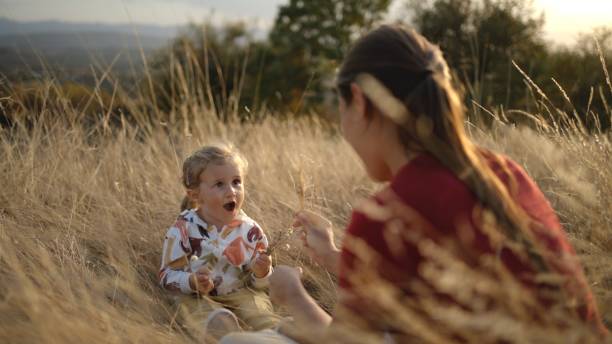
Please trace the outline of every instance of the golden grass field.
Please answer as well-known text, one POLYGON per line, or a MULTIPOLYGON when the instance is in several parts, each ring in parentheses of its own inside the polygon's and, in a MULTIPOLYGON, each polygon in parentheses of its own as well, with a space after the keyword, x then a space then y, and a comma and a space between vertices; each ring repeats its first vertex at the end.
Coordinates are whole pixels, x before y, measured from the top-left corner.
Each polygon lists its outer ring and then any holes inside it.
MULTIPOLYGON (((187 104, 171 116, 155 117, 145 125, 143 121, 110 123, 107 117, 89 118, 63 100, 60 93, 35 110, 9 97, 2 100, 5 105, 12 101, 14 126, 0 130, 0 343, 162 343, 195 341, 185 331, 168 295, 158 286, 157 277, 164 233, 177 216, 183 193, 179 180, 181 160, 193 150, 203 145, 223 140, 234 143, 248 159, 246 212, 264 227, 273 244, 282 240, 273 256, 274 262, 304 266, 304 283, 321 304, 331 310, 335 299, 334 278, 308 259, 299 249, 299 241, 287 237, 286 232, 303 195, 306 207, 316 210, 332 220, 340 240, 355 201, 381 187, 368 180, 357 157, 339 135, 334 124, 307 118, 265 119, 256 123, 219 122, 211 110, 187 104)), ((498 118, 490 128, 470 124, 468 128, 475 140, 484 146, 509 155, 523 166, 548 196, 579 255, 607 326, 612 327, 612 145, 610 134, 587 134, 578 129, 515 127, 498 118)), ((46 88, 49 94, 58 91, 52 83, 46 88)))

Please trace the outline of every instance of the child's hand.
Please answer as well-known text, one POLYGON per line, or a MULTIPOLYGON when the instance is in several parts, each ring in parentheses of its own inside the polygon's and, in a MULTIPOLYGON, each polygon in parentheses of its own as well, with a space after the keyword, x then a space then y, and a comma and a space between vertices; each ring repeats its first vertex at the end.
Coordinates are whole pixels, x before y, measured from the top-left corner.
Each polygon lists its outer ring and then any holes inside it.
POLYGON ((256 258, 251 267, 252 271, 256 278, 261 278, 265 277, 269 273, 272 263, 270 257, 262 252, 258 252, 256 258))
POLYGON ((196 272, 191 274, 189 281, 192 290, 196 290, 202 294, 208 294, 214 287, 214 282, 209 278, 210 270, 202 265, 196 272))

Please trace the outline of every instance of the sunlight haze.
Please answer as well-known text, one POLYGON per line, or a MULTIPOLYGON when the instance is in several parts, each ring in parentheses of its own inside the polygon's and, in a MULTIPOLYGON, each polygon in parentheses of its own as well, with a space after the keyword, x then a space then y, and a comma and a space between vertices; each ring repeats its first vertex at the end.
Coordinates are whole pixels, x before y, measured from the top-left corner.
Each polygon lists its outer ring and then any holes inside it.
MULTIPOLYGON (((0 0, 0 16, 19 21, 30 21, 53 20, 73 22, 124 23, 130 22, 163 25, 179 25, 194 21, 198 22, 205 18, 211 18, 213 22, 221 22, 229 20, 244 20, 261 29, 268 29, 272 26, 278 6, 285 4, 288 0, 260 0, 256 1, 240 0, 184 0, 172 1, 154 0, 150 1, 140 0, 89 0, 85 2, 78 0, 0 0)), ((559 43, 572 43, 578 33, 590 33, 593 28, 601 26, 612 26, 612 0, 557 1, 553 0, 536 0, 533 5, 537 13, 544 11, 546 22, 544 29, 545 37, 559 43)))

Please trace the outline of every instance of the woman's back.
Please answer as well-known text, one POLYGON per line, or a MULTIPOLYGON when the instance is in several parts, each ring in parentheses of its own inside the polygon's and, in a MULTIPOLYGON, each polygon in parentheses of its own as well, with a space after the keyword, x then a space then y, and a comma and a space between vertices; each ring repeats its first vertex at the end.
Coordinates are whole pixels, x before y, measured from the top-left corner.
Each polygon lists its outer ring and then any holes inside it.
MULTIPOLYGON (((429 154, 420 154, 398 171, 390 186, 375 196, 377 204, 394 210, 396 216, 383 215, 376 221, 376 211, 368 210, 368 206, 362 207, 363 211, 356 211, 348 228, 344 247, 350 247, 353 238, 364 239, 372 249, 383 258, 381 263, 374 267, 383 278, 398 286, 408 295, 415 293, 412 286, 416 280, 424 282, 421 275, 421 264, 424 260, 418 246, 425 239, 430 239, 439 244, 451 242, 457 247, 461 259, 474 268, 484 255, 498 255, 505 266, 529 290, 539 291, 546 286, 536 283, 534 270, 527 259, 506 248, 496 251, 493 237, 483 224, 486 218, 475 196, 458 177, 429 154), (398 216, 402 218, 404 233, 389 234, 394 228, 392 223, 398 216), (420 235, 417 241, 406 240, 407 232, 420 235), (403 248, 398 250, 398 241, 402 242, 403 248)), ((521 167, 508 158, 482 151, 484 160, 507 188, 511 197, 532 220, 531 228, 536 240, 546 252, 545 256, 554 261, 554 270, 572 280, 570 288, 579 304, 578 309, 580 316, 585 320, 594 322, 603 330, 593 299, 586 284, 580 265, 575 260, 575 254, 551 206, 537 186, 521 167)), ((345 249, 342 254, 340 269, 340 284, 343 299, 348 307, 358 311, 359 306, 354 306, 351 295, 353 291, 352 274, 359 274, 362 268, 373 263, 364 261, 349 249, 345 249)), ((441 300, 455 302, 447 295, 440 295, 441 300)), ((363 295, 357 291, 356 295, 362 303, 363 295)), ((551 300, 539 299, 546 306, 551 300)))

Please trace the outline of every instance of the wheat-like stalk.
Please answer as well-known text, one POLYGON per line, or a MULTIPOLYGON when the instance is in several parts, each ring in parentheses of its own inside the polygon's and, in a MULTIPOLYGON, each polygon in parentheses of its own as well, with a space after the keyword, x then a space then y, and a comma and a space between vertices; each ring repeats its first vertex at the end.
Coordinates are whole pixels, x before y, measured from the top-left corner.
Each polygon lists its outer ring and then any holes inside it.
MULTIPOLYGON (((274 240, 268 247, 266 254, 270 255, 276 250, 282 247, 290 249, 289 243, 293 241, 297 232, 293 229, 293 223, 292 225, 287 226, 286 230, 280 231, 277 236, 274 240)), ((296 209, 286 204, 283 204, 290 210, 293 215, 305 209, 306 195, 306 188, 307 188, 304 175, 302 168, 299 168, 298 181, 297 185, 294 184, 294 189, 297 195, 299 208, 296 209)))

